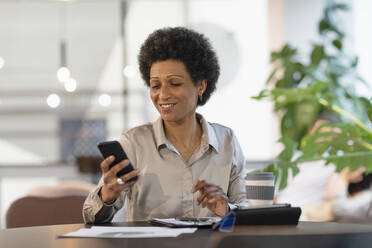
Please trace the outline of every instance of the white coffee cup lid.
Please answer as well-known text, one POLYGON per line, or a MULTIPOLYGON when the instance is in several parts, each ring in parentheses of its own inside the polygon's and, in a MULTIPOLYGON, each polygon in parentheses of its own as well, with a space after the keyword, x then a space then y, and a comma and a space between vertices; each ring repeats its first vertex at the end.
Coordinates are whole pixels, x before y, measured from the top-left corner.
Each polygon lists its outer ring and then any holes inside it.
POLYGON ((255 173, 247 173, 245 179, 248 180, 274 180, 275 178, 275 177, 272 172, 259 172, 255 173))

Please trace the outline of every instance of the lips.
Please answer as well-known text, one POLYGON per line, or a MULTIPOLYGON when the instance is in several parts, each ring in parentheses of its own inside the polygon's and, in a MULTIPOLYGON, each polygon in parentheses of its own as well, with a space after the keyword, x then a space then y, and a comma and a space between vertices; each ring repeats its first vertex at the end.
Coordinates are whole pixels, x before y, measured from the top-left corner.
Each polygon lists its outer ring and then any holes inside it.
POLYGON ((164 104, 159 104, 161 110, 169 110, 173 108, 176 104, 177 103, 166 103, 164 104))

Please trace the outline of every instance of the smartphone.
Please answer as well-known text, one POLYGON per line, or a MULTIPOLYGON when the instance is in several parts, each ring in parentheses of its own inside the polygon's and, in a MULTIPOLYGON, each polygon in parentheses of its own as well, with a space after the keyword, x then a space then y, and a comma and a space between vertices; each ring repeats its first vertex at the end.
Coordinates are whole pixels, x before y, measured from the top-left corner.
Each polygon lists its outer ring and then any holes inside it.
MULTIPOLYGON (((98 148, 105 159, 110 156, 113 155, 116 159, 110 164, 109 168, 111 168, 122 161, 128 158, 122 147, 118 141, 105 141, 107 142, 102 142, 98 144, 98 148)), ((133 166, 130 164, 124 168, 117 173, 117 177, 121 177, 121 176, 130 172, 134 170, 133 166)), ((136 177, 131 178, 128 182, 134 181, 138 179, 138 176, 134 176, 136 177)))

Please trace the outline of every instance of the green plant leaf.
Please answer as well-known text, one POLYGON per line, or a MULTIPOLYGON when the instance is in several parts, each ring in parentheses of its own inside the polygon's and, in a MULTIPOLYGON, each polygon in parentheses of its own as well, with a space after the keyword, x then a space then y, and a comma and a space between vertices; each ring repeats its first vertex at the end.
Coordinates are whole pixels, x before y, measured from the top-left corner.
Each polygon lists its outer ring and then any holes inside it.
POLYGON ((334 40, 333 40, 332 44, 338 49, 341 50, 343 46, 342 42, 338 39, 334 40))
POLYGON ((272 172, 275 177, 275 182, 273 183, 277 184, 279 177, 279 169, 277 165, 278 164, 273 163, 275 164, 270 164, 262 170, 260 171, 267 172, 272 172))
POLYGON ((275 171, 277 175, 276 178, 279 177, 276 181, 276 184, 279 180, 279 190, 281 190, 285 188, 287 186, 288 182, 288 178, 290 174, 289 171, 293 172, 292 173, 292 176, 296 176, 299 172, 299 170, 296 163, 295 163, 288 161, 279 161, 274 164, 277 169, 273 170, 275 171))
POLYGON ((347 153, 341 156, 331 156, 325 159, 327 164, 331 163, 336 165, 336 171, 339 172, 344 168, 349 167, 351 171, 353 171, 361 167, 365 167, 367 172, 372 172, 372 151, 368 151, 364 152, 357 152, 347 153))
POLYGON ((283 48, 281 52, 281 57, 290 58, 294 56, 297 52, 297 49, 293 48, 288 44, 286 44, 283 48))
POLYGON ((279 186, 279 190, 280 190, 284 189, 287 185, 288 181, 288 171, 290 167, 291 163, 289 162, 284 161, 280 161, 279 163, 278 161, 278 167, 281 168, 280 173, 279 186))
POLYGON ((324 19, 323 19, 319 22, 318 31, 319 29, 319 33, 323 33, 329 29, 330 25, 328 21, 324 19))
POLYGON ((321 81, 317 81, 312 85, 311 90, 311 91, 314 95, 318 95, 318 93, 320 93, 327 89, 329 83, 327 82, 321 81))
POLYGON ((352 61, 351 65, 352 67, 356 67, 357 66, 359 61, 359 57, 355 56, 352 61))
POLYGON ((289 170, 293 171, 292 172, 292 175, 295 176, 299 173, 299 169, 297 166, 297 164, 289 161, 279 161, 269 165, 267 167, 262 170, 262 171, 267 172, 271 172, 274 174, 275 178, 275 184, 276 186, 279 181, 279 190, 283 189, 287 186, 288 182, 289 170))
POLYGON ((291 168, 292 170, 293 177, 295 177, 300 171, 299 166, 298 168, 297 164, 293 164, 291 168))
POLYGON ((324 47, 321 45, 314 45, 311 55, 311 65, 314 66, 318 66, 325 55, 324 51, 324 47))
MULTIPOLYGON (((314 89, 310 88, 301 89, 299 88, 278 88, 280 87, 273 89, 271 92, 272 96, 275 101, 275 110, 277 110, 283 107, 293 103, 299 103, 315 99, 314 89)), ((317 85, 317 87, 319 87, 320 88, 321 87, 317 85)))
POLYGON ((331 162, 335 164, 339 171, 340 170, 347 166, 355 168, 362 166, 371 167, 372 171, 372 163, 369 164, 370 157, 352 157, 352 161, 350 156, 344 157, 341 155, 347 154, 351 154, 356 151, 361 152, 371 152, 372 156, 372 139, 363 139, 361 135, 363 131, 358 127, 349 123, 340 123, 336 124, 326 123, 321 125, 315 133, 306 135, 301 141, 300 150, 304 154, 295 161, 299 162, 304 161, 310 158, 323 156, 327 163, 331 162))
POLYGON ((260 92, 257 96, 252 96, 251 98, 256 100, 260 100, 269 96, 270 92, 267 90, 265 89, 261 91, 260 92))
POLYGON ((273 78, 277 72, 278 70, 278 68, 277 68, 273 69, 273 70, 270 74, 270 75, 267 80, 266 83, 266 84, 270 83, 273 78))
POLYGON ((282 160, 287 161, 291 161, 292 157, 293 157, 297 147, 297 142, 294 141, 290 139, 286 138, 280 138, 279 141, 281 143, 284 145, 284 149, 283 150, 279 155, 279 159, 282 160))
POLYGON ((352 170, 358 169, 358 168, 362 166, 367 168, 367 172, 372 172, 372 151, 365 151, 361 152, 355 152, 347 153, 340 155, 318 156, 316 156, 308 158, 304 158, 302 157, 293 162, 293 164, 300 163, 306 163, 323 160, 327 164, 331 163, 336 165, 336 171, 338 172, 342 170, 343 168, 348 167, 352 170))
POLYGON ((337 24, 338 23, 332 23, 331 19, 329 16, 331 15, 329 11, 326 10, 325 12, 325 16, 320 22, 318 27, 319 33, 320 35, 325 36, 332 32, 336 34, 338 36, 337 39, 343 39, 345 35, 344 34, 341 30, 338 29, 337 24))
POLYGON ((290 89, 276 88, 271 91, 272 97, 275 102, 274 108, 276 112, 277 111, 283 109, 285 110, 281 122, 281 130, 283 137, 287 137, 292 139, 297 140, 305 134, 311 126, 320 110, 320 105, 318 102, 317 97, 318 93, 323 90, 327 83, 323 82, 316 82, 312 88, 298 89, 290 89))

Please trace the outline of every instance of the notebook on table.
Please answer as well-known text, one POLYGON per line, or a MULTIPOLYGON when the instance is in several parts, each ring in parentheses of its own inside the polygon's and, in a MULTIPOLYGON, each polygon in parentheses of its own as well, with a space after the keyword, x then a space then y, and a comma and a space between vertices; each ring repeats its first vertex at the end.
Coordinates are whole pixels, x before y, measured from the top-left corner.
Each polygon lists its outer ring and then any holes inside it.
POLYGON ((185 217, 187 218, 164 218, 166 219, 160 218, 152 218, 149 222, 154 225, 161 225, 171 227, 200 227, 198 228, 205 227, 211 227, 214 223, 218 222, 222 218, 216 217, 205 217, 193 218, 189 218, 185 217))

